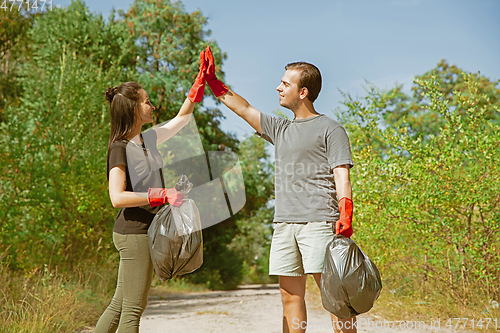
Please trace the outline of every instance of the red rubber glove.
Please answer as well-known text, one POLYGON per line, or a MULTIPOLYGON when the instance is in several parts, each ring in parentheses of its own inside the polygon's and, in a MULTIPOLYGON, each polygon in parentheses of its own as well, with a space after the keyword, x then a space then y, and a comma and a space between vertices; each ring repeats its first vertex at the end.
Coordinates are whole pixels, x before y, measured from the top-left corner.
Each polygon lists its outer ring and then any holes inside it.
POLYGON ((205 50, 205 55, 208 63, 207 68, 206 79, 209 86, 211 90, 212 90, 216 97, 223 95, 229 90, 220 80, 218 80, 215 74, 215 66, 214 59, 209 46, 207 46, 205 50))
POLYGON ((353 208, 353 204, 352 200, 346 197, 344 197, 339 200, 339 208, 340 216, 336 223, 336 234, 339 235, 339 234, 350 238, 353 233, 352 225, 351 224, 352 220, 353 208))
POLYGON ((177 207, 181 206, 184 198, 184 195, 180 193, 174 188, 167 189, 165 188, 149 188, 148 193, 148 201, 151 207, 161 206, 167 202, 171 205, 177 207))
POLYGON ((200 52, 200 63, 199 72, 196 78, 194 83, 189 92, 188 95, 189 100, 194 103, 197 102, 201 102, 203 97, 205 85, 206 72, 208 63, 205 56, 205 51, 200 52))

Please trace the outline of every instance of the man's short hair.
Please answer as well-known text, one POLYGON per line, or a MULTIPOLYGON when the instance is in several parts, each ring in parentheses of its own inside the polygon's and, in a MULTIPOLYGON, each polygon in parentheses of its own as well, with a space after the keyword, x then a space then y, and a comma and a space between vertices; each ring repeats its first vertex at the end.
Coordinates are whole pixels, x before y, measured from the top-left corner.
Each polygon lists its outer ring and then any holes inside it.
POLYGON ((286 65, 285 68, 287 70, 297 70, 301 72, 301 76, 299 82, 299 90, 304 87, 308 88, 308 93, 307 98, 312 102, 314 102, 318 96, 321 89, 322 84, 322 80, 320 72, 318 68, 312 64, 305 62, 294 62, 286 65))

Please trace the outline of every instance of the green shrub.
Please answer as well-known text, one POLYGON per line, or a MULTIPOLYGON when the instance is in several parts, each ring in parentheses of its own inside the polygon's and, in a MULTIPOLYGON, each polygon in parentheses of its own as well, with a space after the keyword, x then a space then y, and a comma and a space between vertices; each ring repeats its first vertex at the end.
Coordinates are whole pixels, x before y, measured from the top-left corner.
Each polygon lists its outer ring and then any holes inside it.
POLYGON ((480 91, 481 80, 477 75, 461 73, 461 89, 453 91, 452 97, 441 92, 443 83, 438 75, 430 75, 426 80, 416 79, 422 107, 440 118, 437 131, 421 133, 408 124, 406 114, 393 123, 382 121, 401 110, 399 89, 383 92, 371 87, 364 103, 346 96, 344 117, 353 148, 356 167, 352 171, 355 212, 354 217, 355 239, 380 268, 385 285, 392 295, 424 300, 430 304, 444 301, 449 307, 471 307, 483 311, 490 300, 500 300, 500 193, 500 126, 493 120, 500 109, 490 100, 499 100, 480 91))

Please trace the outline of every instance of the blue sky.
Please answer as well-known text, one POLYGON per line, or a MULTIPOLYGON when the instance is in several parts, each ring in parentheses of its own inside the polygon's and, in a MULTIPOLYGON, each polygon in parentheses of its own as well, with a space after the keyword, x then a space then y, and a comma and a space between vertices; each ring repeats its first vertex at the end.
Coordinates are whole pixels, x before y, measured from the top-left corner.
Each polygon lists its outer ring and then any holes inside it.
MULTIPOLYGON (((189 13, 199 8, 208 20, 207 28, 212 31, 211 39, 215 40, 228 57, 223 66, 226 76, 225 82, 262 112, 270 113, 279 108, 292 118, 292 112, 280 107, 276 89, 284 73, 284 67, 288 62, 305 61, 315 64, 322 72, 323 88, 315 104, 316 111, 336 118, 335 110, 341 105, 342 97, 338 90, 360 96, 364 95, 363 86, 366 80, 381 88, 390 88, 397 82, 403 84, 406 90, 410 89, 413 77, 432 69, 443 58, 469 72, 478 72, 497 82, 500 76, 500 0, 465 1, 459 0, 311 0, 307 1, 283 0, 224 1, 220 0, 183 0, 184 7, 189 13)), ((251 127, 221 104, 220 108, 227 118, 222 124, 223 130, 235 132, 240 138, 253 132, 251 127)), ((127 0, 87 0, 86 4, 91 11, 102 13, 107 18, 113 8, 126 10, 132 2, 127 0)), ((53 0, 53 5, 66 6, 71 2, 66 0, 53 0)), ((209 106, 214 106, 213 100, 205 98, 204 103, 209 106)))

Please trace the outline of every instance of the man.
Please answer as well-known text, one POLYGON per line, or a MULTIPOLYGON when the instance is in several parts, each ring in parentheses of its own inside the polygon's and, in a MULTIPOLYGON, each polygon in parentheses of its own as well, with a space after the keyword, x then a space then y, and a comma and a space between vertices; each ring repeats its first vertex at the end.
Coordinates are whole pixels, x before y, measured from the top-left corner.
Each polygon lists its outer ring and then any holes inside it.
MULTIPOLYGON (((278 275, 283 307, 283 332, 305 332, 307 325, 306 308, 304 299, 307 274, 312 274, 319 287, 327 243, 331 241, 335 233, 350 237, 352 233, 351 221, 352 217, 352 193, 349 174, 349 170, 352 165, 350 146, 345 129, 336 121, 315 111, 313 104, 321 89, 321 74, 315 66, 304 62, 292 63, 285 66, 286 71, 277 90, 279 94, 280 105, 291 110, 296 118, 292 121, 276 117, 272 117, 253 108, 244 98, 229 90, 215 77, 213 58, 208 47, 206 53, 209 63, 207 71, 207 82, 214 92, 226 106, 249 123, 257 132, 259 136, 275 145, 275 206, 274 229, 270 257, 270 275, 278 275)), ((341 321, 332 316, 335 332, 356 332, 355 317, 341 321)))

